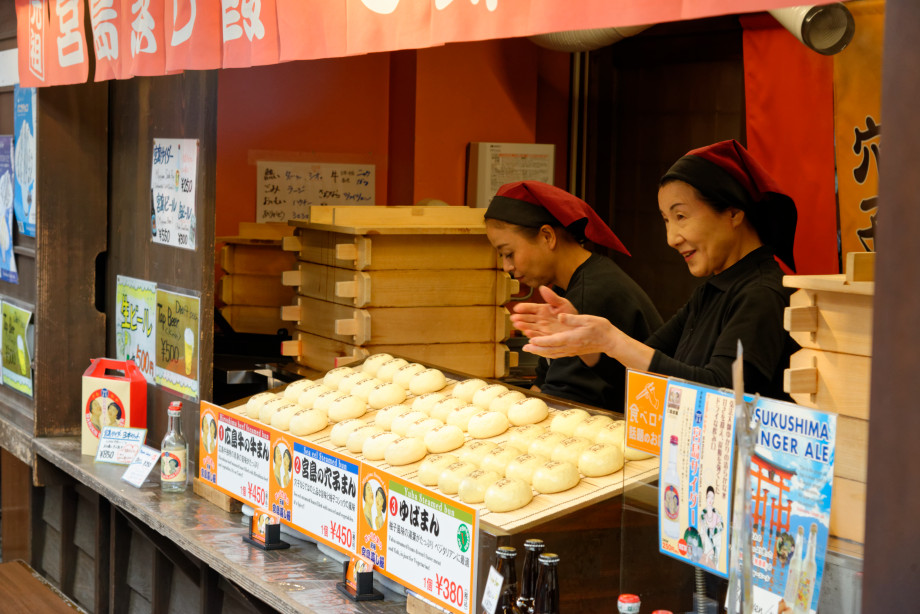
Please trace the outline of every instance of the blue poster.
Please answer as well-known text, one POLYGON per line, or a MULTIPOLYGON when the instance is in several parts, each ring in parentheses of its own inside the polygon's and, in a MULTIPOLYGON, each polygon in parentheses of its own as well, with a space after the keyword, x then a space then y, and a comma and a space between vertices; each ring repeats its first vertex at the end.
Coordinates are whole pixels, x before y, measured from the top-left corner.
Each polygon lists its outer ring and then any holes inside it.
POLYGON ((15 195, 14 206, 15 217, 20 234, 35 237, 36 201, 35 179, 36 173, 36 92, 36 88, 21 88, 17 85, 14 90, 14 171, 15 180, 14 191, 15 195))
POLYGON ((835 452, 836 415, 770 399, 761 399, 754 410, 754 417, 761 425, 751 462, 751 480, 753 527, 753 574, 755 610, 768 614, 790 611, 814 613, 817 609, 828 538, 835 452))
POLYGON ((18 283, 18 275, 13 250, 13 208, 14 194, 13 151, 13 137, 8 135, 0 135, 0 280, 11 283, 18 283))

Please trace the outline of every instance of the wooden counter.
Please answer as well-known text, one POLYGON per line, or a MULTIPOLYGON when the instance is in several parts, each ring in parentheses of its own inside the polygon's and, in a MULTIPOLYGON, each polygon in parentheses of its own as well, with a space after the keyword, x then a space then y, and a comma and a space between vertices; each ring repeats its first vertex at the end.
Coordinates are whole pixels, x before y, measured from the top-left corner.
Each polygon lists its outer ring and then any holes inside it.
MULTIPOLYGON (((46 461, 99 494, 118 508, 137 520, 134 526, 163 536, 184 552, 200 560, 213 572, 281 613, 374 613, 405 612, 405 597, 378 586, 385 594, 385 601, 353 603, 336 590, 335 583, 343 577, 341 564, 327 557, 313 544, 284 537, 293 547, 279 551, 263 551, 246 544, 241 539, 245 531, 241 514, 227 513, 192 493, 191 488, 184 494, 162 494, 156 478, 147 482, 141 490, 121 481, 124 466, 95 464, 92 457, 80 455, 80 438, 36 438, 34 445, 38 463, 46 461)), ((126 571, 127 564, 121 568, 114 555, 111 562, 113 578, 126 571)), ((113 612, 128 611, 119 607, 116 597, 113 612)))

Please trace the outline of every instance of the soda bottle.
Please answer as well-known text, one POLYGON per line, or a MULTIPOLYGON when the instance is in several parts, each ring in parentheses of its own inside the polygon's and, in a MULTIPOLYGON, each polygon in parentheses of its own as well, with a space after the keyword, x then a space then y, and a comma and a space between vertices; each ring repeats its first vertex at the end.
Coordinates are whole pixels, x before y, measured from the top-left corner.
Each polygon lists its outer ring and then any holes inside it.
MULTIPOLYGON (((496 559, 495 569, 502 577, 502 584, 501 591, 495 609, 495 614, 522 614, 515 604, 515 596, 517 592, 517 578, 515 566, 516 549, 509 546, 501 546, 497 550, 495 555, 496 559)), ((492 614, 484 610, 484 614, 492 614)))
POLYGON ((804 528, 800 525, 798 528, 792 558, 790 561, 787 575, 783 601, 791 608, 794 607, 797 592, 803 554, 802 550, 804 543, 804 528))
POLYGON ((525 554, 522 572, 520 592, 516 602, 517 607, 524 613, 533 614, 534 610, 534 602, 535 588, 538 571, 538 556, 543 553, 545 546, 543 540, 537 539, 529 539, 524 542, 525 554))
POLYGON ((817 524, 811 523, 806 556, 803 562, 798 581, 798 585, 794 610, 794 614, 809 614, 816 577, 817 568, 816 559, 817 524))
POLYGON ((182 403, 178 401, 172 401, 168 408, 168 428, 161 445, 161 491, 166 492, 184 492, 187 487, 187 467, 188 445, 181 431, 181 411, 182 403))
POLYGON ((552 553, 545 553, 538 556, 539 566, 534 599, 534 614, 559 614, 559 591, 557 570, 559 561, 559 555, 552 553))

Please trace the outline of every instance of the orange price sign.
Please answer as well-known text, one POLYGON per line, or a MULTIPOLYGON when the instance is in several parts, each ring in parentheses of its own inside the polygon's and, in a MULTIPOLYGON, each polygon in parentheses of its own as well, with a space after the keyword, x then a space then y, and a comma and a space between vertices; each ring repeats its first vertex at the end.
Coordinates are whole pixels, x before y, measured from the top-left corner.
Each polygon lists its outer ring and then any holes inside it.
POLYGON ((626 446, 655 455, 660 455, 660 438, 662 419, 668 382, 668 378, 643 372, 627 370, 626 408, 626 446))

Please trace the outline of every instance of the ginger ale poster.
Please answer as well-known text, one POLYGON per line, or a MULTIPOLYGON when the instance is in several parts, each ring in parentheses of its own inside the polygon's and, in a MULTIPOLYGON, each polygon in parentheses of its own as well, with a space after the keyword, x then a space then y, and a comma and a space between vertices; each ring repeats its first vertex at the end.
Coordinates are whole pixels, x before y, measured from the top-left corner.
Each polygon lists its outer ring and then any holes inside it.
POLYGON ((751 491, 752 495, 754 612, 763 614, 814 613, 817 609, 828 539, 835 453, 836 415, 770 399, 761 399, 753 413, 760 426, 755 451, 751 461, 751 491))

